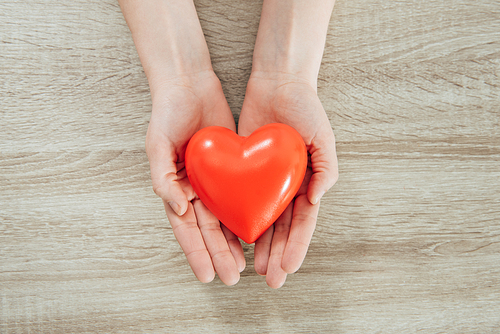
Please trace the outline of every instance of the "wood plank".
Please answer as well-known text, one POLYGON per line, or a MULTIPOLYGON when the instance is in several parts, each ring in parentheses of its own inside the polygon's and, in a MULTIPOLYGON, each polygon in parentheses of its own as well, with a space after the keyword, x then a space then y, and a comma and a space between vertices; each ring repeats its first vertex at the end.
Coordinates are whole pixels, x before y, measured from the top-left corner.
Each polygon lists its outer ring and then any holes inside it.
MULTIPOLYGON (((251 247, 246 246, 248 265, 237 288, 224 288, 220 282, 209 285, 197 283, 169 229, 158 201, 152 193, 147 179, 137 180, 131 188, 122 189, 126 180, 146 174, 145 164, 135 163, 124 164, 122 159, 142 161, 144 152, 109 153, 106 159, 103 154, 72 156, 48 154, 22 158, 26 179, 15 188, 26 195, 9 198, 3 211, 2 260, 1 281, 9 286, 9 291, 25 291, 19 305, 11 305, 16 295, 4 294, 4 311, 21 316, 18 325, 31 326, 24 313, 27 306, 40 310, 46 299, 59 303, 52 306, 60 312, 55 318, 33 321, 40 326, 46 322, 63 331, 81 331, 84 327, 78 314, 86 314, 97 330, 110 331, 118 322, 133 332, 138 329, 122 314, 129 303, 138 304, 147 296, 153 300, 153 310, 134 307, 131 315, 141 318, 163 312, 179 314, 178 302, 187 296, 199 296, 185 303, 182 315, 151 320, 157 327, 173 321, 195 331, 208 325, 217 330, 228 330, 219 321, 213 303, 227 297, 229 305, 241 297, 254 307, 267 298, 278 298, 265 309, 235 308, 228 317, 243 318, 235 323, 239 328, 250 329, 255 325, 245 317, 285 317, 269 311, 293 297, 293 320, 281 328, 268 324, 255 328, 263 330, 321 329, 342 325, 346 330, 358 328, 370 329, 370 322, 352 323, 349 314, 364 311, 378 324, 380 330, 409 326, 408 317, 431 319, 434 312, 441 309, 444 324, 457 320, 467 307, 468 318, 475 321, 459 322, 459 329, 474 329, 473 323, 487 314, 495 321, 494 312, 500 311, 498 303, 500 272, 497 265, 500 251, 500 227, 495 221, 499 214, 495 204, 499 202, 498 183, 500 174, 496 162, 453 160, 455 167, 449 167, 450 159, 407 159, 403 154, 398 158, 367 159, 363 154, 343 164, 345 176, 323 202, 318 227, 305 263, 299 273, 290 277, 285 287, 285 295, 274 295, 251 269, 251 247), (54 166, 67 170, 73 176, 46 183, 54 166), (107 177, 110 181, 101 188, 102 174, 91 170, 107 164, 107 177), (313 305, 322 305, 322 313, 299 314, 313 305), (77 192, 83 179, 92 192, 77 192), (473 178, 481 187, 463 188, 473 178), (411 297, 420 310, 406 302, 411 297), (249 285, 260 293, 251 296, 249 285), (429 161, 433 161, 434 171, 429 173, 429 161), (201 306, 204 310, 203 316, 195 315, 201 306), (344 319, 331 316, 344 313, 344 319), (393 319, 398 314, 402 322, 393 319), (405 176, 404 181, 394 176, 405 176)), ((3 156, 2 174, 10 180, 17 180, 19 158, 3 156)), ((2 194, 12 187, 2 182, 2 194)))

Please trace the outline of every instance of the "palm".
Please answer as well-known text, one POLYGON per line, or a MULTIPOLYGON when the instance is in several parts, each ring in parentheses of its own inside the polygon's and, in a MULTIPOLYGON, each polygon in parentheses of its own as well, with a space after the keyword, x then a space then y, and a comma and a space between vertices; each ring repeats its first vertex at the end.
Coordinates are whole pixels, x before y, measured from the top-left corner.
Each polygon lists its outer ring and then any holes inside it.
POLYGON ((154 98, 153 103, 153 110, 148 131, 147 141, 151 142, 163 143, 168 142, 172 144, 179 159, 177 162, 183 161, 185 148, 190 138, 200 129, 208 126, 217 125, 226 127, 235 130, 235 123, 217 78, 215 77, 210 77, 197 81, 197 86, 188 86, 181 84, 175 85, 162 95, 154 98))
POLYGON ((268 80, 251 79, 248 84, 247 93, 240 117, 239 134, 250 133, 257 128, 265 124, 273 122, 285 123, 295 128, 303 137, 306 143, 310 143, 314 136, 315 130, 324 123, 324 118, 316 117, 317 115, 311 114, 311 110, 313 110, 321 105, 314 91, 310 86, 300 83, 288 83, 281 85, 268 80))

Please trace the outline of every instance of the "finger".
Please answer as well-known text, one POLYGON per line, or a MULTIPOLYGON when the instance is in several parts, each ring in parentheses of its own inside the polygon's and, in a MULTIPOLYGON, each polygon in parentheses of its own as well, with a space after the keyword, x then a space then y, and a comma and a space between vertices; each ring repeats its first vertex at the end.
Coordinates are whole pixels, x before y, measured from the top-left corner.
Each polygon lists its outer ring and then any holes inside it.
POLYGON ((293 211, 293 215, 288 240, 285 248, 281 265, 283 270, 288 273, 294 273, 299 269, 305 257, 314 231, 319 210, 319 203, 312 205, 304 195, 296 197, 293 211))
POLYGON ((220 227, 220 222, 206 207, 200 200, 195 200, 193 204, 198 222, 199 227, 212 261, 214 268, 222 282, 228 285, 233 285, 237 283, 240 277, 238 267, 224 235, 220 227))
POLYGON ((156 143, 153 144, 148 140, 146 145, 148 158, 150 163, 151 176, 154 192, 168 204, 176 214, 182 216, 188 208, 188 199, 179 182, 179 179, 177 173, 177 167, 175 163, 176 159, 177 159, 174 148, 170 147, 166 144, 165 145, 156 143))
POLYGON ((287 242, 290 229, 291 220, 292 218, 293 203, 292 201, 275 223, 275 227, 272 241, 266 278, 266 283, 272 288, 280 288, 286 280, 287 274, 282 268, 282 261, 284 252, 287 242))
POLYGON ((245 269, 246 263, 242 246, 240 241, 238 237, 226 227, 221 223, 221 228, 229 246, 231 252, 235 260, 238 270, 240 273, 245 269))
POLYGON ((266 275, 269 259, 271 246, 271 242, 273 237, 274 229, 274 223, 256 240, 254 250, 254 267, 256 272, 260 275, 266 275))
POLYGON ((165 210, 173 230, 175 236, 185 254, 194 274, 201 282, 206 283, 212 281, 215 275, 214 269, 210 255, 206 247, 201 233, 197 223, 193 206, 190 202, 186 212, 182 217, 176 214, 168 203, 164 202, 165 210))
POLYGON ((335 184, 338 179, 338 161, 335 146, 335 138, 330 128, 326 135, 313 141, 311 151, 311 161, 313 173, 307 191, 307 197, 311 204, 317 204, 323 195, 335 184))
POLYGON ((197 196, 187 176, 187 173, 185 168, 179 169, 179 164, 177 164, 177 171, 178 169, 177 176, 177 181, 185 195, 186 195, 188 201, 192 201, 193 199, 197 198, 197 196))

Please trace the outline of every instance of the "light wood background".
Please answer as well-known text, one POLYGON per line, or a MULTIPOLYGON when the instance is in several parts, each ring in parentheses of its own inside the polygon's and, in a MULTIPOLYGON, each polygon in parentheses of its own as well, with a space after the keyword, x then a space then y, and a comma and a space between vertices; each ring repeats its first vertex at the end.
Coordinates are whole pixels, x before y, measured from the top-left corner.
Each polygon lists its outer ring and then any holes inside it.
MULTIPOLYGON (((217 279, 209 284, 199 283, 192 273, 166 219, 160 199, 152 192, 144 142, 151 106, 148 87, 131 36, 116 1, 1 1, 0 5, 0 333, 169 332, 184 333, 484 333, 500 331, 500 1, 486 0, 413 1, 339 0, 334 9, 319 80, 319 93, 337 138, 341 179, 323 200, 318 224, 307 258, 299 272, 290 276, 282 289, 272 291, 253 270, 253 246, 245 245, 247 267, 236 287, 226 287, 217 279)), ((196 4, 216 70, 236 119, 244 97, 262 1, 198 0, 196 4)))

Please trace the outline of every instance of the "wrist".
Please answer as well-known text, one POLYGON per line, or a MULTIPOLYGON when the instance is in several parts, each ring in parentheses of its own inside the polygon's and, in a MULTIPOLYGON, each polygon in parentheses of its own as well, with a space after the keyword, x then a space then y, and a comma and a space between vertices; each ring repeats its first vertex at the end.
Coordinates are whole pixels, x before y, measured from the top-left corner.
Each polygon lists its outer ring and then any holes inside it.
POLYGON ((150 91, 153 104, 159 101, 163 101, 171 98, 171 94, 178 94, 179 91, 187 91, 201 98, 208 93, 212 94, 215 86, 220 86, 220 81, 211 67, 209 70, 204 70, 196 72, 192 71, 190 72, 180 73, 174 76, 159 76, 154 80, 149 80, 150 91))
POLYGON ((329 21, 334 2, 333 0, 319 0, 312 6, 309 0, 264 0, 260 24, 254 51, 252 72, 273 74, 278 77, 289 77, 308 82, 315 88, 323 53, 329 21))
POLYGON ((319 55, 315 55, 310 52, 305 52, 298 50, 291 46, 283 48, 267 41, 256 42, 252 64, 252 76, 258 78, 269 80, 273 80, 277 82, 296 82, 307 83, 316 89, 317 85, 317 81, 322 55, 322 51, 319 55))
POLYGON ((139 1, 119 0, 123 13, 128 24, 142 64, 151 88, 164 85, 166 81, 195 77, 199 74, 212 71, 210 56, 193 1, 189 0, 145 1, 139 1))
POLYGON ((312 80, 302 75, 298 75, 294 73, 282 71, 268 67, 266 70, 261 70, 253 69, 250 76, 248 85, 266 86, 269 91, 274 91, 279 88, 285 86, 292 84, 295 86, 300 85, 304 89, 311 90, 315 92, 317 91, 316 79, 312 80))

